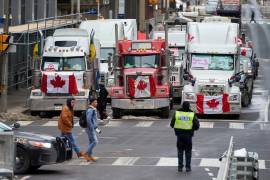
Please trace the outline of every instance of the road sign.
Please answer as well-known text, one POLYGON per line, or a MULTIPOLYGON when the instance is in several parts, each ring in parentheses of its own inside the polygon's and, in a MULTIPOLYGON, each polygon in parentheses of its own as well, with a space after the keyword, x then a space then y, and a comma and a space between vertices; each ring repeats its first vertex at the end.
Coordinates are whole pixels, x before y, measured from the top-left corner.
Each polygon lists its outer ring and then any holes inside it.
POLYGON ((0 53, 6 52, 9 46, 9 42, 10 36, 6 34, 0 34, 0 53))

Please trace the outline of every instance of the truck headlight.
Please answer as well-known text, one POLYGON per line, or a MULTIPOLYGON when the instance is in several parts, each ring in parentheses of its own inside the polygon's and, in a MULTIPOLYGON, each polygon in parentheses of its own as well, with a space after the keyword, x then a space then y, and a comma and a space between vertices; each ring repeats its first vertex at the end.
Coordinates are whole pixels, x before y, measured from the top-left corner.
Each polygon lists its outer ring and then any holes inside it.
POLYGON ((125 94, 123 93, 125 92, 121 89, 116 89, 115 91, 114 89, 114 94, 117 95, 125 94))
POLYGON ((32 91, 32 96, 42 96, 42 92, 40 91, 34 91, 33 93, 32 91))
POLYGON ((41 142, 35 141, 28 141, 29 144, 35 147, 40 148, 45 148, 50 149, 52 146, 52 144, 50 143, 41 142))
POLYGON ((229 96, 229 101, 239 101, 239 97, 241 97, 237 94, 233 94, 229 96))
POLYGON ((184 93, 184 99, 187 100, 195 100, 195 93, 189 93, 191 92, 187 93, 184 93))
POLYGON ((164 88, 165 89, 160 88, 158 89, 157 90, 157 94, 162 94, 166 93, 166 89, 164 88))

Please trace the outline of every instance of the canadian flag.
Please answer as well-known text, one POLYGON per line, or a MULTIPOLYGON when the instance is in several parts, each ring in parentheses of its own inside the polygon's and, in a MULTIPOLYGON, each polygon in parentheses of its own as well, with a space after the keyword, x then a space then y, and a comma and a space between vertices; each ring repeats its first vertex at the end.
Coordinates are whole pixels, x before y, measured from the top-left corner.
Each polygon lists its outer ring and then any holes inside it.
POLYGON ((139 76, 135 79, 131 78, 128 78, 129 92, 129 96, 132 97, 137 98, 148 97, 155 96, 156 91, 156 87, 155 82, 153 76, 139 76))
POLYGON ((218 96, 208 96, 200 95, 202 94, 197 95, 197 99, 196 103, 197 111, 199 114, 218 114, 231 111, 230 110, 230 106, 228 102, 228 94, 225 93, 225 94, 218 96))
POLYGON ((43 74, 42 78, 41 87, 41 91, 45 93, 62 93, 77 94, 78 92, 76 80, 74 74, 70 75, 49 74, 43 74))

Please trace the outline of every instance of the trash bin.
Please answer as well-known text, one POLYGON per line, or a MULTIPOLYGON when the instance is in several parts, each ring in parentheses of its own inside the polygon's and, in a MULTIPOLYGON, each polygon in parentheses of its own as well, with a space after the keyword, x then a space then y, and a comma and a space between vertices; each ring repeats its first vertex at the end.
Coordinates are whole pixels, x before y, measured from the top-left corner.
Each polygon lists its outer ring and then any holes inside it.
POLYGON ((15 156, 14 133, 12 132, 0 132, 0 179, 10 179, 12 180, 14 176, 14 168, 15 156))

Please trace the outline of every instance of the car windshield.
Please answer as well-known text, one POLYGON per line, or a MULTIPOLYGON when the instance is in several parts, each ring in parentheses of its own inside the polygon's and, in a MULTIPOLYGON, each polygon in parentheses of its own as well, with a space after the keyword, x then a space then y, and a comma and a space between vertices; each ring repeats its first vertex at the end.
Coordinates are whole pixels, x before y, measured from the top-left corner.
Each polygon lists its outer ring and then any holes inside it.
POLYGON ((12 131, 12 128, 1 122, 0 123, 0 132, 11 131, 12 131))
POLYGON ((83 57, 43 57, 42 66, 42 70, 45 71, 83 71, 86 69, 85 58, 83 57))
POLYGON ((153 55, 128 55, 124 57, 124 67, 127 68, 155 68, 159 66, 159 55, 155 55, 151 54, 153 55))
POLYGON ((193 54, 192 57, 192 62, 191 67, 192 69, 209 70, 219 70, 230 71, 234 70, 234 62, 233 55, 212 55, 206 54, 208 55, 202 54, 193 54))

